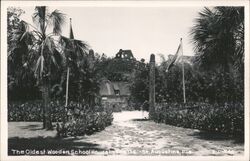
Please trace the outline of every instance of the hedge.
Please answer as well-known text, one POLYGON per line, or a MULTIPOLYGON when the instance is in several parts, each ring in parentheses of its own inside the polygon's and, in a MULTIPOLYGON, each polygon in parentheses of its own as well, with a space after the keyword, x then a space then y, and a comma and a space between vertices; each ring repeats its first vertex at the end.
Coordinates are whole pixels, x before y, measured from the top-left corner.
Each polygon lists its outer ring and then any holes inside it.
MULTIPOLYGON (((62 101, 51 101, 50 105, 51 109, 51 116, 52 122, 56 122, 56 128, 58 136, 72 136, 90 134, 94 133, 94 132, 103 130, 107 126, 111 125, 113 120, 113 112, 111 108, 102 106, 98 106, 90 107, 86 104, 83 104, 72 102, 66 108, 62 101)), ((39 101, 28 101, 24 103, 18 102, 8 104, 8 121, 37 121, 41 122, 43 119, 43 106, 42 101, 38 100, 39 101)))
POLYGON ((153 118, 156 122, 169 124, 171 125, 202 130, 214 132, 218 132, 233 135, 244 135, 244 105, 240 103, 231 103, 219 104, 197 103, 192 103, 182 104, 172 103, 170 104, 158 104, 155 111, 153 118))
POLYGON ((101 106, 96 106, 92 108, 87 107, 89 106, 84 106, 77 104, 72 103, 67 110, 67 117, 66 121, 61 122, 57 124, 57 128, 58 136, 63 136, 61 137, 70 136, 74 136, 85 135, 85 134, 89 135, 97 131, 99 131, 103 130, 108 126, 112 124, 113 118, 113 113, 112 109, 101 106))
MULTIPOLYGON (((39 121, 39 122, 43 120, 43 104, 41 100, 37 100, 33 101, 26 101, 25 103, 21 102, 12 102, 8 104, 8 121, 39 121)), ((60 122, 65 114, 65 106, 59 101, 51 101, 50 105, 51 107, 51 114, 52 122, 60 122)))

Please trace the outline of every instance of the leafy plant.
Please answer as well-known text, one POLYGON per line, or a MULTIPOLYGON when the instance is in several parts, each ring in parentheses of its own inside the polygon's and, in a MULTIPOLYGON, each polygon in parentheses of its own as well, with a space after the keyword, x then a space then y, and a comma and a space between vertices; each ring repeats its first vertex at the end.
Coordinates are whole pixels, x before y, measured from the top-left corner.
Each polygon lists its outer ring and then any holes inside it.
POLYGON ((66 121, 59 123, 57 123, 57 132, 58 136, 62 137, 69 136, 73 136, 86 135, 84 134, 90 135, 94 133, 95 132, 103 130, 112 123, 113 119, 112 110, 109 108, 102 107, 98 106, 91 108, 87 105, 79 104, 71 102, 68 107, 67 110, 67 117, 66 121))
POLYGON ((207 131, 225 133, 231 135, 235 135, 244 136, 244 108, 243 104, 237 103, 214 104, 202 103, 192 103, 184 104, 170 103, 168 104, 159 104, 156 109, 156 114, 155 112, 154 120, 158 122, 162 122, 168 124, 187 128, 191 128, 203 130, 207 131))
POLYGON ((23 65, 33 70, 37 83, 40 87, 42 92, 42 97, 44 101, 44 120, 43 124, 45 129, 51 129, 52 127, 49 104, 50 100, 50 87, 54 77, 58 76, 57 74, 62 64, 62 57, 58 49, 57 44, 55 41, 55 36, 57 36, 61 33, 61 29, 64 22, 65 16, 58 10, 49 13, 47 7, 43 6, 37 6, 34 13, 32 17, 35 24, 34 26, 24 21, 20 21, 21 28, 14 32, 13 40, 17 45, 13 46, 9 45, 9 52, 8 57, 18 54, 23 55, 25 59, 22 59, 23 65), (18 52, 18 45, 25 50, 19 53, 18 52), (52 33, 48 33, 50 28, 52 33))

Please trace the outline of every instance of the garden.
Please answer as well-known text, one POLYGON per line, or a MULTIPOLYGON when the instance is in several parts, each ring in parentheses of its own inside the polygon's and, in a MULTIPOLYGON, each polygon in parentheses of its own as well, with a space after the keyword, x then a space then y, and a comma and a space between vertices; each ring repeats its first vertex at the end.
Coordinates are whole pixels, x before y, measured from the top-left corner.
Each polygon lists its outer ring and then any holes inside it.
MULTIPOLYGON (((65 23, 66 15, 58 10, 51 11, 45 6, 36 6, 32 16, 33 24, 23 21, 20 17, 25 13, 21 8, 9 7, 7 12, 8 26, 8 122, 16 123, 20 122, 33 123, 43 123, 43 130, 56 132, 56 138, 62 140, 79 136, 89 138, 105 134, 111 138, 106 137, 107 142, 126 141, 126 136, 133 135, 131 145, 144 135, 139 129, 144 127, 143 122, 149 128, 170 128, 173 133, 175 128, 182 132, 180 135, 185 137, 183 133, 185 127, 191 133, 195 130, 227 135, 231 138, 239 138, 243 143, 244 139, 245 102, 244 93, 244 7, 222 7, 204 8, 199 13, 189 34, 194 46, 194 56, 182 56, 183 62, 173 62, 172 58, 167 58, 162 54, 158 54, 162 61, 155 64, 155 102, 154 113, 150 113, 150 118, 145 117, 141 119, 125 120, 128 126, 118 121, 114 123, 114 114, 119 118, 125 109, 127 114, 137 113, 140 109, 150 110, 149 103, 149 80, 150 64, 143 59, 139 60, 133 59, 119 59, 95 52, 86 41, 75 38, 72 26, 72 22, 70 18, 70 32, 68 37, 62 35, 62 27, 65 23), (114 105, 102 103, 102 97, 99 92, 102 80, 107 80, 111 82, 128 82, 130 92, 127 107, 121 107, 122 103, 114 105), (111 136, 110 129, 120 135, 124 140, 111 136), (185 101, 183 101, 183 81, 185 85, 186 94, 185 101), (170 63, 173 65, 170 70, 170 63), (185 80, 182 79, 185 74, 185 80)), ((146 142, 150 145, 150 141, 145 137, 146 142)), ((155 138, 150 133, 146 135, 155 138)), ((159 140, 160 143, 161 136, 157 136, 159 140)), ((29 140, 24 140, 27 145, 29 140)), ((144 129, 144 133, 149 132, 144 129)))

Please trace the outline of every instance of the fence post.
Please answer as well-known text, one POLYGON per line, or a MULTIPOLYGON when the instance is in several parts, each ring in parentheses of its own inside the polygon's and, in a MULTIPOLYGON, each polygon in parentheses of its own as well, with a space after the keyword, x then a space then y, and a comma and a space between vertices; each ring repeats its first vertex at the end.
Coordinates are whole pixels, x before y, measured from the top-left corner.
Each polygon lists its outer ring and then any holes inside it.
POLYGON ((155 55, 153 54, 151 54, 150 59, 150 65, 149 80, 149 118, 152 119, 153 119, 155 112, 155 55))

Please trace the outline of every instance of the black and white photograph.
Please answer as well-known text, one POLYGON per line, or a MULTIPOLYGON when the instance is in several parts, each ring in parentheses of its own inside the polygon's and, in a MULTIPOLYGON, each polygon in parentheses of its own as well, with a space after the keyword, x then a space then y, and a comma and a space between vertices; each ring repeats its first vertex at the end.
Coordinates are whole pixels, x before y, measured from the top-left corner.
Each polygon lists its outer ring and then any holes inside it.
POLYGON ((222 2, 206 1, 117 1, 7 1, 2 2, 1 13, 1 160, 21 160, 48 157, 47 160, 57 157, 71 159, 91 159, 97 157, 102 161, 114 157, 131 157, 137 160, 171 159, 190 160, 202 159, 213 160, 231 159, 236 160, 249 160, 249 2, 244 0, 236 1, 222 2))

